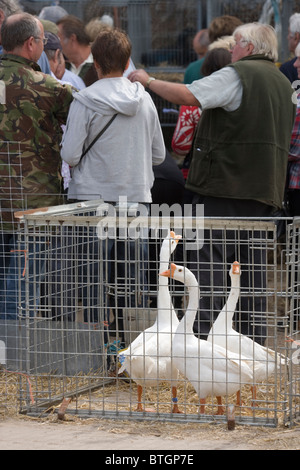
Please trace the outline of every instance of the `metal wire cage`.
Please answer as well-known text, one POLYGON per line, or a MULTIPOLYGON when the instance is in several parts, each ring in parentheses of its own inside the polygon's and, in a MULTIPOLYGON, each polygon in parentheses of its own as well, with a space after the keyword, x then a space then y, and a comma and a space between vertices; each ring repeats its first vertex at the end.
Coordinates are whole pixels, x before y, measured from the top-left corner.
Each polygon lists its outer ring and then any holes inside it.
POLYGON ((23 171, 21 145, 18 141, 2 141, 0 145, 0 162, 1 170, 0 193, 0 385, 1 389, 0 398, 0 413, 18 409, 18 396, 16 389, 22 376, 22 371, 26 370, 23 353, 25 333, 20 334, 24 329, 24 325, 18 321, 18 297, 20 292, 25 289, 24 276, 19 278, 20 262, 23 266, 26 255, 24 251, 24 245, 21 245, 18 220, 14 218, 14 212, 27 210, 33 203, 45 205, 51 200, 53 204, 58 202, 61 198, 57 199, 57 195, 41 194, 36 194, 32 191, 24 192, 23 181, 23 171))
MULTIPOLYGON (((298 339, 298 325, 294 321, 298 316, 297 296, 291 290, 291 273, 299 268, 293 254, 293 243, 287 243, 283 250, 279 246, 276 220, 258 220, 203 219, 202 226, 196 218, 169 217, 144 216, 134 207, 107 206, 100 200, 45 209, 38 212, 23 213, 19 233, 19 245, 25 250, 19 252, 19 296, 17 348, 19 378, 18 397, 21 412, 40 415, 50 409, 75 413, 83 417, 89 416, 114 418, 208 422, 221 422, 227 419, 227 411, 234 406, 236 422, 243 424, 274 426, 281 422, 293 424, 299 415, 299 371, 292 359, 296 343, 287 342, 287 338, 298 339), (227 352, 218 366, 214 355, 207 358, 203 345, 212 325, 225 305, 233 288, 229 270, 236 259, 241 264, 240 289, 233 319, 234 329, 275 351, 274 369, 270 357, 259 358, 253 348, 253 356, 247 361, 253 375, 243 375, 244 364, 241 350, 239 357, 234 359, 238 376, 231 376, 232 356, 227 352), (181 332, 180 351, 172 340, 178 325, 185 326, 191 293, 188 287, 175 279, 168 279, 169 299, 163 304, 159 299, 161 262, 160 257, 163 244, 170 239, 169 226, 181 236, 174 251, 170 247, 166 261, 193 271, 200 289, 200 298, 192 335, 185 329, 181 332), (160 330, 160 322, 151 337, 148 328, 155 324, 159 309, 168 319, 173 304, 177 320, 160 330), (161 372, 167 360, 179 373, 179 377, 161 372), (218 370, 225 375, 221 402, 218 396, 219 388, 218 370), (265 365, 267 371, 263 379, 256 374, 256 365, 265 365), (208 383, 210 389, 203 404, 201 388, 208 383), (204 375, 204 361, 208 360, 210 374, 204 375), (141 347, 133 349, 134 341, 140 341, 141 347), (169 341, 169 354, 164 348, 169 341), (242 399, 236 400, 239 391, 242 399)), ((0 350, 8 370, 13 353, 1 328, 0 350)), ((213 349, 219 340, 217 332, 211 340, 213 349)), ((229 346, 232 332, 223 329, 229 346)))
POLYGON ((288 388, 289 406, 289 413, 287 417, 290 423, 299 422, 300 402, 300 308, 299 302, 300 296, 299 272, 300 266, 299 259, 300 221, 299 217, 294 219, 293 224, 289 225, 287 237, 288 243, 288 247, 287 251, 288 255, 287 262, 289 276, 288 283, 288 291, 287 314, 290 321, 290 333, 287 339, 289 346, 288 352, 289 362, 288 388))

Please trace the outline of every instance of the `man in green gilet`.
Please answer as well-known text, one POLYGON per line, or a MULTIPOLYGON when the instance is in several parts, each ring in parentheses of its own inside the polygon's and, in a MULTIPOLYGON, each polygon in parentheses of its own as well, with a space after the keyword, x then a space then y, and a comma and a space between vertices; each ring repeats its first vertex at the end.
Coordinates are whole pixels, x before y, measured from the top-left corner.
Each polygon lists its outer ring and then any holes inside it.
MULTIPOLYGON (((290 140, 295 114, 295 107, 292 102, 292 89, 290 83, 275 65, 278 57, 278 44, 274 29, 268 25, 257 23, 240 25, 234 32, 235 45, 232 51, 232 64, 211 75, 188 85, 155 80, 142 70, 135 71, 129 77, 132 81, 137 80, 168 101, 181 105, 201 106, 202 114, 194 139, 192 161, 186 188, 196 193, 192 205, 204 204, 204 216, 209 217, 259 218, 270 217, 282 206, 290 140)), ((206 338, 212 323, 224 304, 224 299, 218 294, 212 301, 211 291, 221 291, 227 284, 226 277, 229 264, 237 257, 242 265, 241 283, 248 291, 262 292, 266 286, 266 276, 263 268, 266 254, 262 246, 251 251, 244 240, 238 248, 238 243, 226 240, 226 257, 224 253, 225 244, 220 231, 214 234, 213 251, 208 240, 199 252, 190 252, 190 259, 201 288, 200 321, 195 322, 195 330, 201 337, 206 338)), ((264 343, 266 332, 265 319, 266 299, 253 294, 252 299, 242 298, 241 310, 246 313, 242 315, 241 332, 250 336, 260 343, 264 343)))

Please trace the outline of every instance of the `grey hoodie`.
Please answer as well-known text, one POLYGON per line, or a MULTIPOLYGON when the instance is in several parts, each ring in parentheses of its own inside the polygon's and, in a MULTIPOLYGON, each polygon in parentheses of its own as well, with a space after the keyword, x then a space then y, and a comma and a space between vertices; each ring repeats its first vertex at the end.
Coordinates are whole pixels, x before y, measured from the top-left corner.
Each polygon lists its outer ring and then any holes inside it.
POLYGON ((61 156, 72 167, 72 180, 69 184, 68 198, 84 200, 102 198, 106 201, 118 202, 120 196, 126 196, 128 201, 135 202, 151 202, 151 189, 154 179, 152 165, 158 165, 162 163, 165 157, 165 146, 157 111, 151 98, 140 83, 133 83, 123 76, 119 78, 107 78, 99 80, 89 87, 77 93, 70 108, 66 129, 62 143, 61 156), (87 147, 115 113, 119 114, 110 126, 80 162, 82 151, 87 147))

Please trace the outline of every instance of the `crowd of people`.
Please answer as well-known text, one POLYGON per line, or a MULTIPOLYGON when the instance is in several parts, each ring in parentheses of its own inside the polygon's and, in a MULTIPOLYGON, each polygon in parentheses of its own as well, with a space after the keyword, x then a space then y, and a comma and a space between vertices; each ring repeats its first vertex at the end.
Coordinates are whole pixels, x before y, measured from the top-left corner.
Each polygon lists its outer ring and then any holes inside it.
MULTIPOLYGON (((183 204, 188 201, 194 209, 200 204, 204 204, 204 215, 211 217, 271 217, 281 208, 285 197, 289 203, 290 216, 300 215, 300 118, 299 103, 295 104, 292 83, 300 77, 300 13, 291 16, 288 39, 291 53, 296 56, 279 68, 277 36, 271 26, 258 23, 243 24, 240 19, 229 16, 216 17, 206 30, 200 31, 195 38, 194 47, 199 59, 187 67, 183 83, 168 82, 151 77, 144 69, 136 70, 131 58, 131 41, 126 33, 113 27, 110 16, 97 19, 87 24, 59 7, 49 7, 36 16, 23 11, 16 0, 0 1, 1 44, 0 81, 4 86, 0 107, 1 222, 0 261, 0 318, 17 319, 17 260, 13 213, 20 209, 29 209, 60 204, 65 192, 70 202, 100 198, 115 205, 123 195, 131 203, 150 205, 152 201, 171 204, 164 191, 168 184, 175 184, 174 200, 183 204), (180 105, 180 112, 172 142, 173 152, 185 157, 183 176, 166 147, 157 111, 148 90, 175 104, 180 105), (3 158, 9 151, 10 157, 9 165, 3 158)), ((209 291, 212 275, 207 266, 231 263, 235 255, 233 243, 229 244, 225 260, 220 235, 216 234, 215 249, 212 255, 209 243, 189 254, 189 262, 204 290, 200 303, 201 314, 195 324, 195 333, 205 336, 220 308, 218 298, 213 305, 209 291)), ((241 248, 240 261, 246 267, 254 264, 259 267, 266 263, 264 250, 254 250, 252 260, 241 248)), ((245 319, 245 333, 264 341, 266 335, 265 321, 254 322, 254 332, 245 319)), ((243 276, 245 286, 264 287, 266 280, 250 271, 243 276)), ((260 318, 266 307, 261 299, 255 299, 252 306, 245 298, 244 312, 254 311, 260 318)), ((214 286, 225 286, 224 273, 217 269, 213 273, 214 286)))

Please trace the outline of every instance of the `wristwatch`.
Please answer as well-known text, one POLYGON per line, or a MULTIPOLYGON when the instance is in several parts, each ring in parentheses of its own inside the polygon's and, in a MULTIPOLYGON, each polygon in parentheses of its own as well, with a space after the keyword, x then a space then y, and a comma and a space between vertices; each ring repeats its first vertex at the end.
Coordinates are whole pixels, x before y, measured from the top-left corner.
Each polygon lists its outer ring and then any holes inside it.
POLYGON ((146 83, 145 87, 148 88, 149 88, 150 83, 155 80, 157 80, 153 77, 149 77, 148 81, 146 83))

